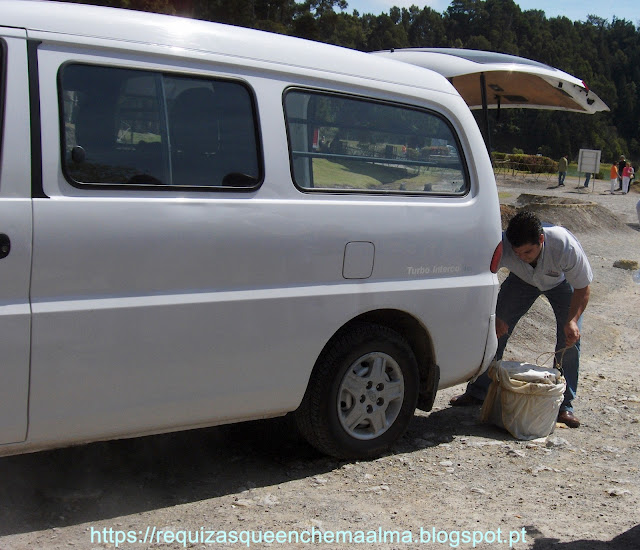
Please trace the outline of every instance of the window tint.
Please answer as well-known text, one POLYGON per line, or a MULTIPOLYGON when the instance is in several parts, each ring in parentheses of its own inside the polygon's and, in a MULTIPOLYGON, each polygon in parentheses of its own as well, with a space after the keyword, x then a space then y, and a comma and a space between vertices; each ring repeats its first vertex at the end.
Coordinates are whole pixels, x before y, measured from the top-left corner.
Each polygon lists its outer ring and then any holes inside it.
POLYGON ((394 105, 348 97, 296 90, 286 93, 285 104, 293 176, 297 185, 303 189, 367 192, 391 192, 417 194, 458 195, 467 193, 468 181, 457 141, 450 126, 439 116, 430 112, 394 105))
POLYGON ((218 187, 255 187, 261 178, 253 103, 249 92, 243 85, 232 82, 174 76, 152 72, 73 64, 64 67, 61 78, 64 137, 64 166, 66 175, 75 183, 108 185, 218 187))

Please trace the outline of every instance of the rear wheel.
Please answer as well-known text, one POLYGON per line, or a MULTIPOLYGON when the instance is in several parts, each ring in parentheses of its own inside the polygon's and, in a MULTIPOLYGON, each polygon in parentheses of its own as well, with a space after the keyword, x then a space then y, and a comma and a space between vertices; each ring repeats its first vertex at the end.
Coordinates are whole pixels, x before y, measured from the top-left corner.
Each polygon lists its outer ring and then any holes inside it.
POLYGON ((343 458, 366 458, 376 456, 387 449, 404 432, 414 413, 418 397, 419 375, 416 359, 409 345, 398 333, 386 327, 372 324, 359 323, 338 334, 328 345, 319 358, 311 377, 304 399, 296 414, 296 420, 301 432, 312 445, 324 453, 343 458))

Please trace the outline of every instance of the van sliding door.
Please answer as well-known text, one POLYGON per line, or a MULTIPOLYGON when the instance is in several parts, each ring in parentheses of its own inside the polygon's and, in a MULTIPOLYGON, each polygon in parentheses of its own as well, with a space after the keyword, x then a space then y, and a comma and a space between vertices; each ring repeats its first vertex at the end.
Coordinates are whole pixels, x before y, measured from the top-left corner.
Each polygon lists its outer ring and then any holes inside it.
POLYGON ((24 31, 0 27, 0 128, 4 129, 0 139, 1 155, 0 178, 0 347, 2 351, 0 357, 0 445, 24 441, 26 437, 29 382, 30 316, 29 293, 31 257, 31 230, 30 137, 28 119, 25 114, 29 112, 28 100, 29 96, 28 82, 26 37, 24 31))

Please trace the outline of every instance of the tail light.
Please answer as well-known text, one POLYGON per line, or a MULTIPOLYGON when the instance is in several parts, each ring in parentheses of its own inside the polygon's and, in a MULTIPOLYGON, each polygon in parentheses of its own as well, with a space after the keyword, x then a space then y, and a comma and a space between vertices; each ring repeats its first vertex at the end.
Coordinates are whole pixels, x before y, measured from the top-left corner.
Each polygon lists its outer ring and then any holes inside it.
POLYGON ((501 240, 496 247, 492 257, 490 265, 490 269, 492 273, 497 273, 500 263, 503 251, 503 244, 501 240))

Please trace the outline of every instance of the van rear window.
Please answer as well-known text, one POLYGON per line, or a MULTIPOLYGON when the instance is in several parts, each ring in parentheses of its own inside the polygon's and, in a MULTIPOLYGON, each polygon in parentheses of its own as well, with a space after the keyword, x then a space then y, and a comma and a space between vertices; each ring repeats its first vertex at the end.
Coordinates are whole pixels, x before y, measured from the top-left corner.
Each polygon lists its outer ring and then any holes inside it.
POLYGON ((68 64, 61 70, 60 85, 64 151, 63 165, 66 176, 75 184, 143 187, 172 186, 199 188, 226 187, 255 188, 262 178, 253 99, 246 87, 236 82, 169 75, 147 71, 75 64, 68 64))
POLYGON ((348 96, 300 90, 289 90, 284 99, 293 179, 297 186, 304 190, 351 192, 462 195, 469 190, 468 176, 458 142, 451 127, 440 115, 427 111, 348 96))

